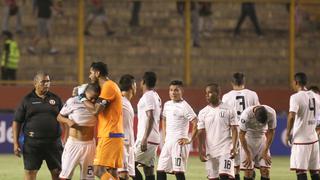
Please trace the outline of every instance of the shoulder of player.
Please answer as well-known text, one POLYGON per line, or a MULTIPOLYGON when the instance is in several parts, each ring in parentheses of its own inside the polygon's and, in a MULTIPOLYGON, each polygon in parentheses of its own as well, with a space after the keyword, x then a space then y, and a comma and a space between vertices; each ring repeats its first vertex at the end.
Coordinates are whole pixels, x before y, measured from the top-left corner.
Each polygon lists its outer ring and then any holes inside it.
POLYGON ((208 105, 206 106, 199 111, 199 116, 207 114, 210 110, 210 107, 208 105))
POLYGON ((231 106, 223 102, 219 105, 219 107, 220 109, 225 110, 229 110, 227 111, 231 110, 231 111, 235 109, 231 106))

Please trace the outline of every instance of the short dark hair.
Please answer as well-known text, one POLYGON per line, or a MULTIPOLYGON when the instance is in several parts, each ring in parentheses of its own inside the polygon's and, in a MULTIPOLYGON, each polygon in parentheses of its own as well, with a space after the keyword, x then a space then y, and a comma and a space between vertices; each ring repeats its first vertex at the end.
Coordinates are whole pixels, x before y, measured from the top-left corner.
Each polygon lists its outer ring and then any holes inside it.
POLYGON ((100 94, 101 89, 98 83, 96 82, 94 83, 88 83, 88 84, 85 89, 85 91, 90 90, 91 90, 99 94, 100 94))
POLYGON ((318 86, 314 85, 313 85, 308 88, 308 89, 316 93, 320 93, 320 90, 318 86))
POLYGON ((239 72, 237 72, 233 74, 232 78, 232 82, 233 84, 238 86, 243 85, 244 85, 244 81, 245 77, 243 73, 239 72))
POLYGON ((210 87, 211 90, 219 94, 221 91, 220 86, 216 83, 211 83, 209 84, 205 87, 210 87))
POLYGON ((93 62, 90 67, 91 68, 95 71, 99 71, 100 72, 100 76, 108 76, 108 69, 107 64, 104 63, 100 61, 101 62, 93 62))
POLYGON ((170 82, 169 86, 172 85, 176 85, 182 87, 183 87, 183 82, 180 80, 174 80, 170 82))
POLYGON ((305 86, 307 83, 307 78, 306 74, 302 72, 299 72, 294 75, 294 80, 301 86, 305 86))
POLYGON ((13 34, 9 31, 5 30, 7 31, 3 31, 2 34, 3 36, 7 36, 10 40, 11 39, 13 38, 13 34))
POLYGON ((126 74, 122 76, 121 77, 119 83, 120 90, 123 91, 127 91, 131 89, 134 82, 135 82, 135 78, 131 75, 130 74, 126 74))
POLYGON ((46 72, 41 70, 39 72, 38 70, 34 76, 33 80, 35 81, 33 82, 37 82, 40 78, 45 77, 50 75, 46 72))
POLYGON ((256 120, 261 123, 264 124, 267 122, 268 116, 266 108, 263 106, 258 106, 257 108, 256 106, 255 112, 254 112, 256 120))
POLYGON ((155 87, 157 79, 156 74, 154 72, 148 71, 150 72, 145 72, 142 79, 143 79, 144 85, 145 83, 148 88, 152 88, 155 87))

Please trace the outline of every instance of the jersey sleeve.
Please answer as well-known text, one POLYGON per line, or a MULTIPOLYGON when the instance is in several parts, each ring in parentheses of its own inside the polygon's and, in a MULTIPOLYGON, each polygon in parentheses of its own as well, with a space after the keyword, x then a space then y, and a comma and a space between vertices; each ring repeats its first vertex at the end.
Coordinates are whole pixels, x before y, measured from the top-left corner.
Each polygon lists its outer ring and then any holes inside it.
POLYGON ((67 116, 72 113, 73 109, 72 107, 73 101, 73 99, 71 98, 69 99, 68 99, 66 103, 65 103, 60 111, 60 114, 63 116, 67 116))
POLYGON ((14 114, 14 121, 21 123, 23 123, 25 121, 26 113, 26 104, 25 100, 26 102, 25 98, 17 108, 14 114))
POLYGON ((268 129, 275 129, 277 124, 276 112, 273 110, 271 113, 269 122, 268 123, 268 129))
POLYGON ((116 95, 116 91, 114 85, 113 87, 111 83, 104 83, 104 85, 102 87, 101 92, 99 97, 102 99, 109 101, 111 101, 115 99, 116 95))
POLYGON ((247 127, 246 124, 248 120, 248 117, 246 111, 245 111, 241 114, 240 118, 240 122, 239 126, 240 130, 245 131, 247 131, 247 127))
POLYGON ((163 109, 162 113, 162 117, 166 117, 167 115, 166 116, 167 110, 167 103, 165 103, 163 109))
POLYGON ((258 93, 254 92, 254 105, 260 105, 259 99, 257 94, 258 93))
POLYGON ((229 110, 229 124, 232 126, 237 126, 238 124, 237 117, 236 119, 237 115, 236 117, 236 111, 234 110, 229 110))
POLYGON ((295 97, 296 96, 291 96, 290 99, 290 103, 289 112, 293 112, 297 113, 299 109, 299 106, 297 101, 295 97))
POLYGON ((186 104, 185 111, 185 117, 189 120, 187 121, 191 121, 197 117, 191 106, 187 103, 184 104, 186 104))
POLYGON ((200 111, 198 117, 197 129, 201 130, 199 129, 205 129, 205 126, 204 115, 203 111, 200 111))
POLYGON ((154 110, 156 105, 155 99, 149 94, 145 94, 145 111, 154 110))

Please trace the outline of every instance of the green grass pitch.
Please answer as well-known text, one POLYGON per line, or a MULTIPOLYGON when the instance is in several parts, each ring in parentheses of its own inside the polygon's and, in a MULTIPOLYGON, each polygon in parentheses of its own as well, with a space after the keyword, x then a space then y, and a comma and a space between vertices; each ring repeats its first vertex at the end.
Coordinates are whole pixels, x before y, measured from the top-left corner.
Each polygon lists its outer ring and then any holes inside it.
MULTIPOLYGON (((23 163, 21 158, 18 158, 12 155, 0 155, 0 180, 18 180, 23 179, 23 163)), ((278 180, 292 180, 296 179, 295 173, 289 170, 289 157, 273 157, 272 162, 271 179, 278 180)), ((206 180, 206 173, 204 163, 200 162, 198 157, 190 157, 188 163, 188 169, 186 175, 186 180, 206 180)), ((38 180, 46 180, 50 179, 50 175, 44 162, 41 169, 38 174, 38 180)), ((77 168, 74 174, 73 180, 79 180, 79 168, 77 168)), ((175 180, 174 176, 168 174, 168 180, 175 180)), ((257 178, 255 179, 260 179, 259 171, 255 171, 257 172, 257 178)))

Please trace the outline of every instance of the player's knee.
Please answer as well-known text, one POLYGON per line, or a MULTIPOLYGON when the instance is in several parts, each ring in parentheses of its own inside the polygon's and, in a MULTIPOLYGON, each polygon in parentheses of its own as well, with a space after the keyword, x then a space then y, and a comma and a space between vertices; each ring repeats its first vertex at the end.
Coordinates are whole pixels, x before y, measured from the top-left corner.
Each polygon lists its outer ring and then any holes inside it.
POLYGON ((251 178, 253 177, 254 173, 254 171, 252 170, 245 170, 244 175, 244 177, 251 178))
POLYGON ((220 180, 231 180, 232 179, 229 175, 225 174, 220 174, 219 177, 220 180))
POLYGON ((167 178, 166 177, 166 173, 163 171, 157 171, 157 180, 166 180, 167 178))
POLYGON ((142 169, 144 169, 145 176, 150 176, 154 175, 154 168, 152 167, 146 167, 146 166, 142 169))
POLYGON ((269 178, 269 169, 267 168, 260 168, 260 172, 262 177, 269 178))
POLYGON ((101 177, 100 179, 103 180, 116 180, 109 172, 105 172, 101 177))
POLYGON ((129 176, 127 172, 121 172, 117 175, 119 175, 119 179, 122 180, 129 180, 129 176))
POLYGON ((244 180, 253 180, 253 178, 251 177, 246 177, 245 175, 244 180))
POLYGON ((185 180, 185 176, 184 172, 176 172, 175 175, 177 180, 185 180))

